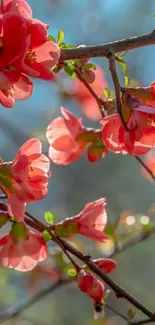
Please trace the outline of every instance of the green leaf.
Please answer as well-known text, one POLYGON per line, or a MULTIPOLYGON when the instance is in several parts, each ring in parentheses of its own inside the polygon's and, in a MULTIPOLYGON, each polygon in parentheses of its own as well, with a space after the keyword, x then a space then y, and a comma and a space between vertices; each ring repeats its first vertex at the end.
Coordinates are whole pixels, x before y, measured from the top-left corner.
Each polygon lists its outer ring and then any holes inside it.
POLYGON ((52 237, 50 233, 46 230, 45 229, 42 233, 42 236, 45 241, 49 241, 52 237))
POLYGON ((155 14, 151 15, 154 17, 155 17, 155 14))
POLYGON ((46 211, 44 215, 45 221, 49 224, 53 224, 55 220, 55 217, 53 213, 49 211, 46 211))
POLYGON ((96 70, 96 66, 94 64, 88 63, 84 63, 86 64, 82 65, 82 68, 90 70, 96 70))
POLYGON ((133 311, 130 307, 127 312, 127 316, 129 320, 133 320, 134 316, 135 316, 135 312, 133 312, 133 311))
POLYGON ((118 52, 118 56, 122 58, 123 56, 124 58, 124 54, 125 55, 129 52, 127 51, 123 51, 119 53, 118 52))
POLYGON ((47 39, 52 41, 56 43, 57 43, 56 39, 51 35, 48 35, 47 39))
POLYGON ((104 231, 106 235, 107 234, 111 239, 115 240, 115 225, 111 224, 109 224, 105 227, 104 231))
POLYGON ((76 78, 76 73, 74 71, 74 66, 69 65, 64 67, 64 71, 72 78, 76 78))
POLYGON ((111 92, 108 88, 104 88, 103 90, 105 95, 107 99, 110 98, 111 94, 111 92))
POLYGON ((154 230, 154 228, 153 224, 149 223, 145 225, 143 225, 143 227, 146 232, 150 232, 154 230))
POLYGON ((0 215, 0 228, 1 228, 6 224, 8 220, 8 216, 6 215, 0 215))
POLYGON ((69 268, 67 272, 69 276, 74 277, 78 274, 77 273, 76 269, 72 268, 70 268, 70 270, 69 268))
POLYGON ((13 241, 15 244, 19 244, 18 243, 21 238, 24 238, 26 241, 28 238, 28 234, 27 229, 24 223, 22 222, 17 222, 13 224, 12 227, 11 232, 13 241))
POLYGON ((4 187, 12 192, 14 191, 13 185, 12 182, 12 175, 8 168, 6 167, 0 167, 0 185, 4 186, 4 187))
POLYGON ((124 60, 120 61, 122 62, 119 62, 123 72, 126 73, 127 73, 127 68, 126 64, 124 60))
POLYGON ((58 33, 57 43, 59 44, 64 42, 64 32, 61 30, 59 30, 58 33))
POLYGON ((61 270, 64 270, 67 264, 64 260, 62 252, 57 253, 55 255, 55 259, 58 266, 61 270))
POLYGON ((125 75, 125 83, 126 87, 128 87, 130 83, 130 80, 129 76, 125 75))
POLYGON ((68 235, 77 233, 77 227, 78 229, 77 223, 73 223, 73 224, 66 226, 62 225, 64 224, 56 225, 55 230, 55 234, 60 237, 64 238, 70 236, 68 235))
POLYGON ((73 45, 69 44, 65 44, 65 48, 72 49, 73 48, 77 48, 73 45))

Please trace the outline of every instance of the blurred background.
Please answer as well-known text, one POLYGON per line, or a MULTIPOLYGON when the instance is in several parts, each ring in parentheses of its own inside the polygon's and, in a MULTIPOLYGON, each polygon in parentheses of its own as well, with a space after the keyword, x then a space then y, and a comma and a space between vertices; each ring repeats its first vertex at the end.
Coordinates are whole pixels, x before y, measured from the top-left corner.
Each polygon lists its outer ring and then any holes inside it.
MULTIPOLYGON (((51 164, 52 175, 49 185, 49 195, 42 201, 35 204, 28 205, 28 211, 42 219, 45 211, 49 210, 53 212, 57 220, 77 214, 86 203, 103 197, 107 197, 107 210, 109 218, 109 226, 108 230, 112 239, 106 244, 97 244, 77 237, 74 243, 80 249, 95 256, 109 256, 115 251, 114 238, 114 231, 117 224, 116 234, 119 248, 135 236, 141 236, 142 230, 149 230, 155 219, 155 203, 154 185, 144 178, 141 173, 139 164, 133 157, 109 154, 106 158, 94 164, 88 163, 86 156, 66 167, 51 164)), ((56 38, 59 28, 65 32, 65 43, 72 44, 77 46, 81 44, 90 45, 100 44, 149 32, 154 29, 155 21, 153 17, 155 10, 155 0, 143 0, 139 1, 131 0, 37 0, 27 0, 33 10, 33 16, 50 25, 49 33, 56 38)), ((39 137, 43 144, 45 154, 49 150, 45 134, 46 127, 52 119, 60 115, 60 105, 70 110, 77 116, 82 116, 79 102, 75 96, 66 96, 62 90, 64 82, 63 77, 58 76, 54 82, 47 82, 40 80, 33 80, 34 88, 32 96, 26 101, 18 101, 13 109, 7 109, 1 106, 0 115, 0 153, 5 161, 12 160, 19 147, 28 139, 32 137, 39 137)), ((109 324, 125 324, 126 322, 108 310, 104 320, 93 321, 93 310, 91 301, 77 289, 75 284, 67 284, 50 293, 15 317, 3 323, 5 324, 28 325, 50 325, 109 324)), ((117 254, 113 257, 118 263, 117 270, 110 276, 119 283, 126 290, 153 310, 155 309, 155 256, 154 252, 155 242, 155 234, 148 239, 117 254)), ((42 288, 47 287, 57 279, 57 274, 47 276, 43 266, 34 271, 25 274, 0 268, 0 312, 34 294, 42 288)), ((129 52, 125 58, 127 63, 128 71, 132 84, 147 86, 154 80, 155 71, 154 56, 154 45, 129 52)), ((123 301, 116 299, 112 292, 107 300, 109 304, 126 315, 130 313, 128 310, 131 306, 123 301)), ((91 60, 103 69, 109 88, 113 89, 107 61, 101 58, 91 60)), ((88 119, 83 115, 84 124, 89 127, 98 127, 97 123, 88 119)), ((74 81, 65 76, 65 85, 73 86, 74 81)), ((120 81, 124 83, 123 74, 119 71, 120 81)), ((51 246, 51 255, 55 254, 55 247, 51 246)), ((143 318, 138 311, 135 319, 143 318)), ((48 262, 52 269, 52 257, 48 262)))

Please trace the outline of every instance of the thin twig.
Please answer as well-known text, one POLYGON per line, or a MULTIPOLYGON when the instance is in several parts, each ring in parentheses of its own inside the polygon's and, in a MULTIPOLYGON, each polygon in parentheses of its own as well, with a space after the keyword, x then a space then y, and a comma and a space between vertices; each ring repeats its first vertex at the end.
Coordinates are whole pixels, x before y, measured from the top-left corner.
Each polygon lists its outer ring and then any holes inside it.
POLYGON ((155 177, 151 170, 147 167, 147 166, 138 156, 134 156, 137 161, 141 164, 151 177, 153 180, 154 181, 155 181, 155 177))
POLYGON ((7 195, 3 194, 5 195, 0 195, 0 200, 7 199, 7 195))
POLYGON ((118 311, 114 309, 116 308, 111 307, 110 305, 106 303, 105 306, 105 307, 111 311, 115 314, 122 318, 123 319, 129 323, 126 324, 131 324, 133 323, 129 320, 128 319, 128 318, 118 311))
POLYGON ((126 123, 125 122, 123 115, 121 102, 120 93, 120 85, 116 69, 115 58, 115 56, 110 50, 108 58, 109 60, 109 69, 111 73, 112 78, 115 90, 116 99, 117 107, 117 112, 120 117, 122 123, 126 131, 130 131, 126 123))
POLYGON ((152 32, 138 36, 133 37, 112 42, 99 45, 91 46, 80 47, 71 49, 62 49, 61 51, 60 62, 65 60, 78 59, 86 58, 99 57, 107 57, 108 59, 109 52, 111 49, 114 54, 118 53, 122 51, 128 51, 133 49, 140 48, 146 46, 155 44, 155 30, 152 31, 152 32))
POLYGON ((83 76, 81 72, 80 73, 80 69, 76 67, 74 71, 75 71, 81 82, 83 82, 83 83, 88 90, 97 102, 97 104, 98 104, 101 115, 104 119, 105 115, 104 111, 103 108, 104 106, 105 110, 108 108, 107 101, 103 100, 102 98, 98 96, 90 85, 87 81, 83 76))

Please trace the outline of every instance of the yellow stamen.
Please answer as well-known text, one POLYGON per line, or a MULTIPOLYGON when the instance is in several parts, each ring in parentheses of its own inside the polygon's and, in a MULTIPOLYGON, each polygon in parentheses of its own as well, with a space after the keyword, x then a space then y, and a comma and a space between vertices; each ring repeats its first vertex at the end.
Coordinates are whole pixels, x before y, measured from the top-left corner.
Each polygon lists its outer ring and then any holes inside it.
POLYGON ((27 63, 34 63, 36 60, 36 55, 35 51, 33 51, 30 49, 26 56, 26 59, 27 63))

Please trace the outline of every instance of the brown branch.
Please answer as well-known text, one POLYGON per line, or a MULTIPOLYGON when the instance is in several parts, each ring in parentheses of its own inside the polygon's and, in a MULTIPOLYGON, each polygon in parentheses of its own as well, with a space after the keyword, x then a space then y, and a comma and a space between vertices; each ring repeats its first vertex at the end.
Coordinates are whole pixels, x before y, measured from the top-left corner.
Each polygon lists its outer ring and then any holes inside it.
POLYGON ((109 62, 109 69, 111 73, 112 78, 115 90, 116 99, 117 107, 117 112, 120 117, 122 123, 126 131, 131 131, 128 128, 126 123, 125 122, 122 111, 122 108, 120 94, 120 85, 116 69, 115 59, 115 55, 110 51, 108 56, 109 62))
POLYGON ((75 70, 74 70, 79 78, 82 83, 83 81, 83 83, 88 90, 97 102, 97 104, 98 104, 101 115, 104 119, 105 115, 105 113, 103 109, 103 106, 106 110, 108 108, 107 101, 103 100, 102 98, 98 96, 90 85, 83 76, 82 73, 81 73, 79 68, 75 68, 75 70))
POLYGON ((108 59, 109 51, 112 51, 114 54, 123 51, 127 51, 146 46, 155 44, 155 30, 152 31, 152 32, 138 36, 133 37, 116 41, 99 45, 91 46, 80 47, 72 49, 65 49, 61 50, 60 62, 61 61, 73 59, 78 59, 96 57, 107 57, 108 59))

